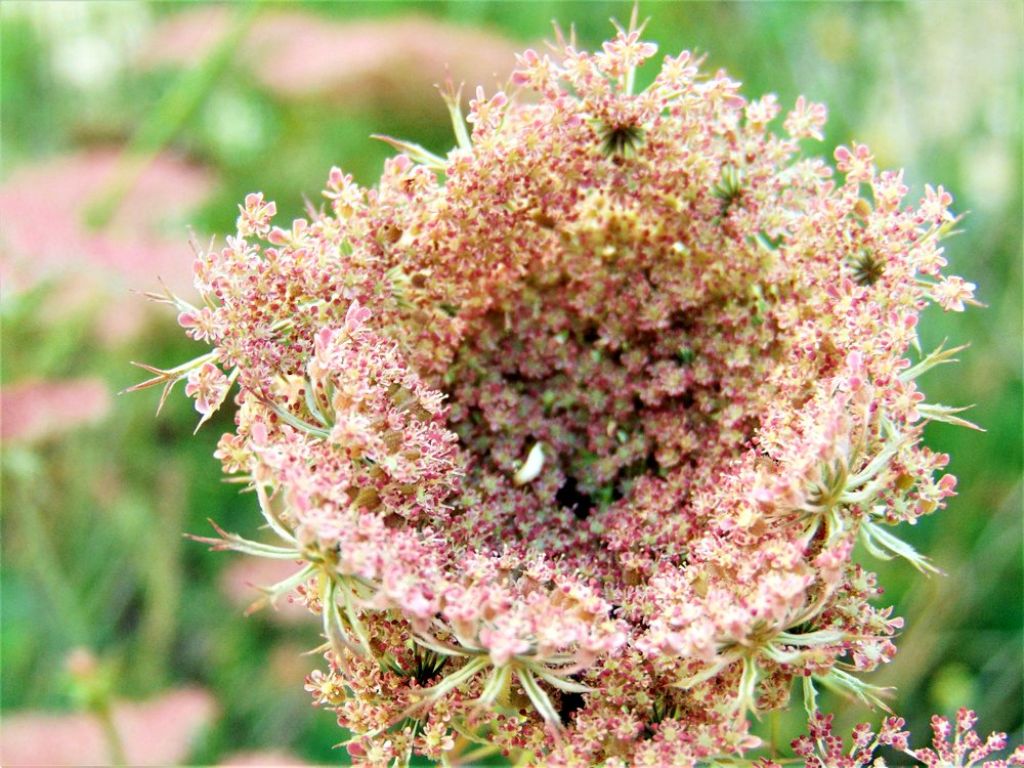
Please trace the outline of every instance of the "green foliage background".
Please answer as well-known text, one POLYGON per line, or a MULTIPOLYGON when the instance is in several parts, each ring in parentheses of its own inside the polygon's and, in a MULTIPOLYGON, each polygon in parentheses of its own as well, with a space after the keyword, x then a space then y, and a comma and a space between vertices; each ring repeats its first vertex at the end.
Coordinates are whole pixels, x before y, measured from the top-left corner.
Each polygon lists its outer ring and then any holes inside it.
MULTIPOLYGON (((726 67, 751 97, 775 91, 785 107, 799 94, 828 103, 830 116, 823 152, 854 139, 869 143, 882 167, 904 167, 914 196, 927 181, 952 190, 967 232, 947 244, 953 271, 976 283, 984 308, 953 316, 929 309, 922 321, 922 345, 972 343, 958 366, 941 368, 923 381, 931 402, 978 405, 971 414, 985 434, 935 424, 927 430, 930 446, 950 454, 961 492, 945 510, 905 533, 949 575, 925 579, 903 563, 878 563, 880 578, 907 624, 896 661, 873 681, 899 687, 894 706, 924 738, 930 713, 950 713, 961 704, 977 708, 984 728, 1022 733, 1022 604, 1021 164, 1023 5, 991 0, 981 3, 642 3, 641 14, 652 17, 646 32, 666 54, 686 48, 709 53, 707 67, 726 67)), ((222 482, 210 453, 229 420, 220 416, 193 437, 195 413, 180 392, 154 420, 155 393, 120 397, 104 422, 40 443, 3 446, 2 712, 71 707, 62 661, 71 648, 86 645, 115 666, 119 695, 142 698, 173 685, 194 681, 214 692, 223 713, 190 758, 207 764, 241 748, 284 747, 307 760, 336 764, 346 755, 330 748, 342 738, 330 715, 310 708, 295 656, 318 643, 315 627, 283 627, 259 616, 244 618, 217 589, 218 575, 233 557, 181 539, 183 531, 204 532, 208 516, 232 530, 251 531, 256 524, 250 499, 222 482)), ((443 153, 453 142, 436 108, 420 113, 282 99, 261 87, 235 56, 203 78, 174 67, 142 71, 125 64, 103 87, 87 89, 62 80, 51 62, 68 37, 50 34, 45 12, 60 14, 60 4, 6 2, 1 12, 2 178, 38 160, 83 147, 166 145, 216 172, 214 197, 180 224, 183 259, 188 259, 186 223, 207 234, 230 232, 243 194, 258 189, 277 201, 284 220, 301 213, 303 195, 315 200, 330 165, 337 164, 371 184, 389 150, 368 138, 371 133, 395 134, 443 153), (166 94, 177 87, 186 99, 168 112, 166 94)), ((55 318, 43 311, 52 285, 44 283, 26 292, 2 291, 2 386, 30 378, 99 375, 114 392, 138 380, 129 359, 170 366, 197 354, 167 314, 152 316, 141 335, 114 347, 99 345, 89 320, 102 295, 78 317, 55 318)), ((621 2, 489 2, 289 3, 288 9, 347 20, 414 13, 505 35, 525 47, 551 36, 550 19, 574 24, 582 44, 595 47, 610 33, 609 16, 625 20, 632 6, 621 2)), ((102 40, 122 37, 126 13, 142 35, 164 16, 190 11, 197 3, 121 4, 86 3, 90 33, 102 40)), ((784 745, 803 726, 795 715, 762 724, 784 745)), ((846 725, 879 715, 831 701, 846 725)))

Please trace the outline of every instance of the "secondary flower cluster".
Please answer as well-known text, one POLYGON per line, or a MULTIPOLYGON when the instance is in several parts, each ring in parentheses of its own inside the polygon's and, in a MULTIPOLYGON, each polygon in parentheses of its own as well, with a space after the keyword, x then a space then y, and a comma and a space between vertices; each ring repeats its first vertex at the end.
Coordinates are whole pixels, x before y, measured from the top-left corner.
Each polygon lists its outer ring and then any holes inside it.
MULTIPOLYGON (((931 747, 912 749, 909 743, 909 733, 903 729, 905 724, 902 718, 890 717, 885 720, 876 734, 867 723, 857 726, 852 735, 852 746, 847 750, 842 739, 834 735, 832 729, 832 716, 816 713, 810 722, 810 734, 794 741, 793 746, 797 754, 806 760, 806 768, 886 768, 884 757, 876 756, 881 747, 887 747, 897 753, 909 756, 928 768, 970 768, 977 765, 987 768, 1007 768, 1011 766, 1024 766, 1024 746, 1019 746, 1005 759, 985 760, 994 753, 1006 749, 1007 739, 1006 733, 992 733, 983 741, 974 731, 978 716, 972 711, 961 707, 953 723, 941 716, 933 716, 931 720, 933 739, 931 747)), ((760 768, 780 768, 770 761, 763 761, 760 768)))
POLYGON ((327 669, 311 674, 306 687, 355 735, 348 748, 367 763, 403 762, 413 753, 456 761, 495 751, 550 765, 689 765, 754 748, 748 715, 786 706, 796 679, 811 707, 819 684, 876 703, 878 692, 859 678, 891 658, 900 620, 872 602, 881 593, 873 575, 851 559, 856 540, 877 557, 903 556, 923 571, 932 566, 890 530, 943 506, 956 481, 942 472, 948 458, 920 445, 923 424, 934 419, 963 423, 949 407, 925 403, 915 380, 956 353, 940 349, 911 364, 919 313, 929 301, 959 312, 974 286, 943 274, 941 239, 954 225, 948 192, 928 186, 920 203, 907 206, 902 172, 877 170, 866 146, 839 147, 835 165, 799 155, 801 139, 821 139, 826 109, 799 98, 777 134, 767 128, 781 113, 774 95, 748 102, 728 75, 703 73, 689 52, 666 58, 650 86, 637 92, 634 73, 657 50, 631 26, 594 54, 563 41, 560 56, 522 53, 508 93, 477 94, 464 121, 456 93, 447 94, 458 144, 445 158, 399 140, 377 186, 365 189, 334 168, 327 183, 326 206, 288 225, 274 224, 275 205, 256 192, 241 207, 237 236, 196 256, 197 308, 168 293, 188 334, 213 346, 211 353, 145 382, 169 386, 183 378, 205 422, 238 383, 236 426, 216 451, 226 472, 245 478, 277 543, 253 542, 220 530, 215 546, 298 562, 296 574, 268 592, 303 601, 322 618, 327 669))

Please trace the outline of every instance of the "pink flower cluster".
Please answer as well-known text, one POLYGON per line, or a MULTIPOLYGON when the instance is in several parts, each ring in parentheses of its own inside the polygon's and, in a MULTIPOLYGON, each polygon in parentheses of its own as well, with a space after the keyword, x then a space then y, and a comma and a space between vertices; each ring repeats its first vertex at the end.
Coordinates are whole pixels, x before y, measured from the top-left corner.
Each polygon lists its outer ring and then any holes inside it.
POLYGON ((917 206, 907 204, 902 172, 879 170, 862 144, 836 150, 836 165, 800 154, 801 139, 821 139, 826 109, 800 98, 778 134, 767 128, 781 113, 774 95, 748 102, 725 73, 706 74, 688 52, 666 59, 650 86, 637 92, 635 69, 657 51, 631 26, 593 55, 564 40, 560 56, 522 53, 508 93, 477 94, 464 121, 456 94, 448 95, 458 146, 443 158, 402 140, 375 188, 362 188, 336 168, 329 173, 325 206, 288 225, 275 224, 275 204, 250 194, 225 247, 199 251, 194 272, 203 307, 167 294, 187 332, 214 351, 147 381, 167 386, 184 377, 205 420, 238 382, 236 431, 222 437, 216 457, 250 484, 277 543, 253 542, 222 531, 214 546, 297 562, 296 574, 268 591, 304 602, 322 618, 327 668, 310 676, 307 687, 355 735, 348 749, 367 763, 405 762, 413 754, 456 760, 500 750, 526 765, 687 765, 741 754, 759 743, 748 731, 750 715, 786 706, 795 680, 812 712, 819 685, 877 704, 879 692, 859 677, 892 658, 899 619, 873 601, 882 593, 869 569, 851 559, 857 540, 876 558, 904 557, 922 571, 933 567, 891 531, 943 506, 956 481, 941 472, 949 459, 920 445, 929 419, 964 423, 953 408, 924 402, 916 378, 957 351, 940 349, 912 363, 919 313, 931 301, 961 311, 974 286, 946 275, 941 239, 954 225, 948 192, 930 188, 917 206))
MULTIPOLYGON (((903 729, 905 724, 902 718, 890 717, 885 720, 876 735, 868 723, 857 726, 852 735, 852 746, 847 750, 841 737, 834 736, 832 729, 832 715, 815 714, 811 721, 809 734, 794 741, 793 746, 797 755, 805 759, 807 768, 864 768, 886 764, 876 753, 883 746, 910 757, 929 768, 970 768, 977 765, 987 768, 1007 768, 1011 766, 1024 766, 1024 746, 1019 746, 1005 759, 985 760, 995 753, 1008 747, 1006 733, 992 733, 984 741, 973 731, 978 719, 973 711, 961 708, 956 715, 955 724, 940 716, 932 716, 933 743, 931 747, 912 749, 909 743, 909 733, 903 729)), ((780 768, 770 761, 762 761, 761 768, 780 768)))

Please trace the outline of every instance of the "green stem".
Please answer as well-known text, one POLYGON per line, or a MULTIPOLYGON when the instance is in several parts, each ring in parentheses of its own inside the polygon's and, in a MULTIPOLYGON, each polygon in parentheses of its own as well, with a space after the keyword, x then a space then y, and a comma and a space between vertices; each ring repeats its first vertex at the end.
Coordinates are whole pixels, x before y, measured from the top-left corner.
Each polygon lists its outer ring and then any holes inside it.
POLYGON ((106 701, 94 710, 96 715, 100 721, 110 755, 111 764, 118 767, 127 766, 128 763, 123 743, 114 721, 112 709, 106 701))
POLYGON ((177 626, 181 594, 180 531, 183 526, 184 504, 182 495, 176 491, 186 483, 183 474, 176 463, 161 472, 157 479, 159 494, 154 517, 149 527, 149 540, 139 547, 138 572, 142 575, 145 594, 145 608, 139 628, 139 667, 135 679, 144 683, 159 685, 165 683, 168 661, 177 626))
POLYGON ((29 501, 20 484, 15 493, 20 502, 14 505, 16 511, 14 515, 27 545, 27 551, 23 560, 36 575, 49 603, 55 608, 56 629, 64 635, 69 646, 84 644, 90 634, 86 619, 81 610, 74 579, 70 578, 64 569, 56 547, 50 536, 42 517, 43 512, 41 507, 29 501))

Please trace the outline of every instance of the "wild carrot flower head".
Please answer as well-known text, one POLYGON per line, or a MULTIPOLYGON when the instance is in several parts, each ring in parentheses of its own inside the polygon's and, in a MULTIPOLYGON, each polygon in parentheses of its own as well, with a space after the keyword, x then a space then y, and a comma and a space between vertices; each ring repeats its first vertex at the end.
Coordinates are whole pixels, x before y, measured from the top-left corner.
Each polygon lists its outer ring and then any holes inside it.
POLYGON ((931 301, 955 311, 971 300, 973 285, 943 274, 942 238, 955 222, 942 187, 909 205, 901 172, 879 170, 863 144, 835 150, 836 165, 800 154, 803 139, 821 139, 826 109, 801 97, 786 116, 774 95, 749 102, 726 73, 707 74, 689 53, 666 57, 650 87, 636 91, 635 68, 657 51, 633 25, 593 54, 566 42, 555 57, 526 50, 506 92, 476 94, 464 121, 455 93, 448 96, 458 144, 445 158, 399 140, 377 186, 363 189, 337 168, 328 175, 325 206, 290 224, 275 222, 275 205, 253 193, 240 208, 238 234, 195 260, 200 309, 168 294, 189 334, 212 345, 213 352, 150 380, 167 385, 184 376, 205 418, 238 382, 236 426, 216 451, 227 472, 247 478, 278 544, 248 542, 223 531, 214 545, 301 563, 268 597, 294 593, 322 618, 328 669, 312 674, 307 686, 356 736, 349 749, 370 763, 455 753, 474 741, 545 763, 684 765, 754 747, 747 716, 786 705, 796 678, 811 709, 819 683, 874 703, 878 693, 858 677, 890 659, 901 620, 873 602, 881 591, 869 570, 851 559, 857 539, 876 557, 903 556, 922 571, 931 565, 890 531, 944 505, 956 482, 942 471, 948 459, 920 445, 923 424, 932 418, 963 423, 949 407, 924 403, 916 378, 956 353, 940 349, 912 364, 919 312, 931 301))

